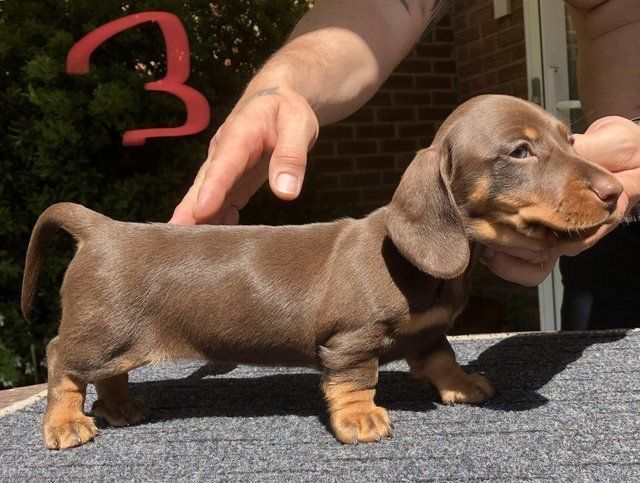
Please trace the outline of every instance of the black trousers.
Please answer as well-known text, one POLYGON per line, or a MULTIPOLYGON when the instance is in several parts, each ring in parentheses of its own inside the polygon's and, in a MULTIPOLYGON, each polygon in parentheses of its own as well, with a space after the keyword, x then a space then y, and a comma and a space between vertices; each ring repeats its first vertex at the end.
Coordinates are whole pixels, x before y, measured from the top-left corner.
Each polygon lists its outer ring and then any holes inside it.
POLYGON ((574 257, 562 257, 560 263, 564 292, 561 316, 563 330, 584 330, 640 327, 640 222, 633 222, 618 227, 590 249, 574 257))

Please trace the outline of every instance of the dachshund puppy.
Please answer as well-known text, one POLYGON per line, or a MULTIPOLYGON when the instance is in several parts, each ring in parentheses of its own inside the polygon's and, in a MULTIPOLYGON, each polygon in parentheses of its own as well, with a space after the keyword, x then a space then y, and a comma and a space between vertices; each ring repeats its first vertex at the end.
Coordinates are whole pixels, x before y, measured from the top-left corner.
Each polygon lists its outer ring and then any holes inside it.
POLYGON ((22 311, 28 319, 48 241, 60 226, 77 239, 77 253, 69 265, 61 288, 62 312, 59 333, 48 345, 48 402, 43 425, 44 442, 50 450, 82 445, 99 434, 92 419, 83 413, 87 383, 94 383, 98 396, 92 412, 115 427, 140 422, 150 415, 145 404, 129 395, 127 371, 160 360, 197 359, 223 363, 307 366, 321 370, 332 430, 342 443, 371 442, 391 435, 388 412, 374 403, 379 365, 405 357, 415 378, 436 388, 443 402, 481 404, 495 393, 491 383, 481 375, 464 373, 444 335, 466 303, 471 275, 484 242, 540 250, 590 234, 612 218, 622 187, 610 173, 575 154, 568 128, 539 107, 516 98, 494 95, 473 98, 455 110, 440 128, 431 147, 420 151, 407 169, 390 204, 363 218, 299 226, 180 226, 118 222, 76 204, 62 203, 51 206, 37 220, 28 249, 22 292, 22 311))

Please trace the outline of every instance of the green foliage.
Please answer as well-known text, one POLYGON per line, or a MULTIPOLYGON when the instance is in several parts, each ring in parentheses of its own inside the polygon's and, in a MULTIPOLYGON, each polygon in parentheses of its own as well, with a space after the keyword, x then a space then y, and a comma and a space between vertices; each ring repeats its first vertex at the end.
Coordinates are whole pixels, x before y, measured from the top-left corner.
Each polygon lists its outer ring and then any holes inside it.
POLYGON ((58 236, 49 251, 41 278, 31 325, 24 322, 19 311, 21 276, 30 230, 38 216, 47 206, 60 201, 75 201, 120 220, 166 221, 206 155, 209 138, 224 118, 250 76, 281 43, 309 4, 304 0, 148 0, 144 1, 42 0, 8 0, 0 4, 0 387, 44 381, 44 344, 57 333, 59 284, 74 247, 68 237, 58 236), (170 95, 143 91, 143 83, 163 77, 165 70, 164 42, 157 25, 146 24, 122 33, 98 48, 92 57, 90 74, 72 77, 65 73, 65 56, 75 41, 102 24, 131 13, 151 10, 171 11, 182 20, 190 39, 192 73, 188 83, 206 95, 212 107, 211 129, 197 136, 148 140, 144 147, 121 147, 121 140, 124 130, 182 124, 185 113, 181 102, 170 95))

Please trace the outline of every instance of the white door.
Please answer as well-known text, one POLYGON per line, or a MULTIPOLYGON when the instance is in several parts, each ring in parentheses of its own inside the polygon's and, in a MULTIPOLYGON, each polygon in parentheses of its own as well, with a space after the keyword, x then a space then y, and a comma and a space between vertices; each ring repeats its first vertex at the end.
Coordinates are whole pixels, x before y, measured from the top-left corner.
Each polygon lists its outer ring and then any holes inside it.
MULTIPOLYGON (((575 90, 575 57, 568 48, 567 35, 567 18, 564 1, 559 0, 523 0, 524 13, 529 100, 542 106, 560 119, 570 125, 572 118, 580 117, 580 105, 575 90)), ((561 330, 560 311, 563 291, 559 269, 557 264, 553 271, 539 287, 540 329, 544 331, 561 330)))

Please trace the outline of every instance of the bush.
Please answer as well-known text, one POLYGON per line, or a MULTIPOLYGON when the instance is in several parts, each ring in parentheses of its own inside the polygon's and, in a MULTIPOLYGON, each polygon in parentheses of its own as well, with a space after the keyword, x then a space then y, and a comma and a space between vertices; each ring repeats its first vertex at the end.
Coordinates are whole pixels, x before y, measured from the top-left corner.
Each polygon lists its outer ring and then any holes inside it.
POLYGON ((57 333, 58 293, 62 274, 74 249, 69 237, 57 237, 49 251, 40 282, 31 324, 26 324, 19 311, 21 277, 30 230, 38 216, 47 206, 60 201, 74 201, 121 220, 166 221, 206 155, 209 138, 224 118, 253 72, 284 40, 294 24, 308 7, 306 0, 188 0, 106 1, 11 0, 0 3, 0 220, 0 387, 42 382, 45 378, 43 360, 45 343, 57 333), (65 55, 76 40, 106 22, 134 12, 153 10, 171 11, 181 19, 190 38, 192 75, 187 83, 206 95, 212 107, 212 122, 207 132, 184 138, 149 139, 143 147, 121 147, 121 140, 124 130, 182 124, 184 117, 183 103, 170 95, 143 91, 144 83, 164 76, 164 42, 157 25, 146 24, 119 34, 94 52, 89 75, 70 76, 65 73, 65 55))

